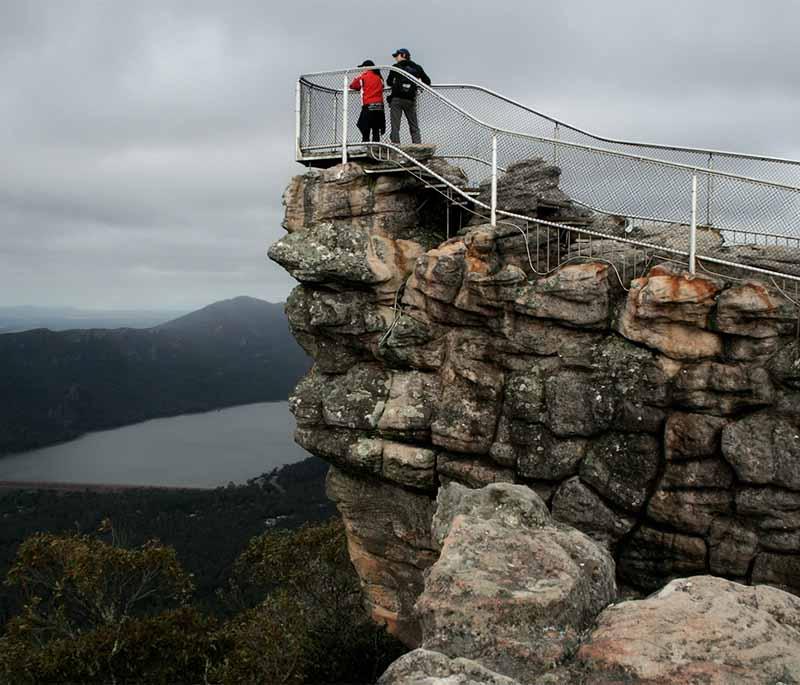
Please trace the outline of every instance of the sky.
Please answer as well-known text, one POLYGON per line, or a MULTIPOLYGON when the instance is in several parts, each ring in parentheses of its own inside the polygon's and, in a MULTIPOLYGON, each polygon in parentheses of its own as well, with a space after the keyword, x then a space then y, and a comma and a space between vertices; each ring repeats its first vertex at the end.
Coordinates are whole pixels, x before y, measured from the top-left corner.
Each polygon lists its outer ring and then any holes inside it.
POLYGON ((0 15, 0 305, 74 306, 88 308, 188 309, 240 294, 282 301, 294 285, 290 277, 266 258, 266 247, 283 235, 281 195, 291 176, 305 170, 294 161, 294 99, 297 74, 353 66, 367 58, 386 64, 393 49, 406 46, 436 82, 468 82, 484 85, 576 125, 607 136, 800 158, 800 76, 796 30, 800 23, 800 3, 789 0, 610 0, 442 1, 407 3, 295 0, 1 0, 0 15))

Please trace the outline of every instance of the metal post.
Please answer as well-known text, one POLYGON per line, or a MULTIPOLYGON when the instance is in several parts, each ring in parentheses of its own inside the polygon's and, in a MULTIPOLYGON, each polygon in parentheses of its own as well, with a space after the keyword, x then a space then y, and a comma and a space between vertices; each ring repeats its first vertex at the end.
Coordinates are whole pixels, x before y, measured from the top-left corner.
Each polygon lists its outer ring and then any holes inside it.
POLYGON ((559 124, 556 122, 554 132, 554 164, 558 166, 558 146, 557 148, 559 137, 559 124))
POLYGON ((296 159, 298 162, 302 158, 301 143, 301 85, 299 79, 296 86, 296 100, 295 117, 296 139, 296 159))
POLYGON ((490 220, 492 228, 496 226, 497 194, 497 137, 495 132, 493 132, 492 139, 492 147, 491 190, 491 218, 490 220))
POLYGON ((306 145, 312 145, 310 117, 311 103, 311 91, 307 89, 305 99, 301 99, 301 112, 303 121, 304 135, 303 139, 306 145))
POLYGON ((336 146, 339 135, 339 126, 341 118, 339 114, 339 92, 334 90, 334 115, 333 119, 334 129, 333 134, 332 147, 336 146))
POLYGON ((693 173, 692 180, 691 215, 689 250, 689 271, 691 275, 695 275, 696 271, 696 243, 697 221, 697 176, 693 173))
MULTIPOLYGON (((710 172, 707 176, 707 183, 706 222, 706 226, 710 227, 712 224, 711 207, 713 192, 713 176, 710 172)), ((713 171, 713 153, 709 153, 708 160, 708 167, 709 171, 713 171)))
POLYGON ((346 164, 348 160, 347 140, 348 124, 348 87, 349 85, 347 72, 345 73, 343 79, 343 112, 342 121, 343 125, 342 132, 342 163, 346 164))

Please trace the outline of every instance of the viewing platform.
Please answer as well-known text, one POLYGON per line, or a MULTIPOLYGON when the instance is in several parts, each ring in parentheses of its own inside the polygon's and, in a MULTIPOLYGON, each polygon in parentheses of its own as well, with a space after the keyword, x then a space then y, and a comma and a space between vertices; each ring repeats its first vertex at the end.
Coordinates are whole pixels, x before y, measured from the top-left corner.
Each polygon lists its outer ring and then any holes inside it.
MULTIPOLYGON (((423 143, 435 145, 435 155, 462 168, 468 182, 462 187, 438 176, 409 143, 404 121, 399 147, 387 141, 363 143, 356 124, 361 107, 360 92, 349 90, 349 82, 364 70, 355 68, 301 75, 296 88, 296 161, 309 167, 326 168, 349 160, 382 162, 382 170, 412 171, 440 187, 444 195, 459 203, 476 202, 493 223, 513 216, 497 203, 497 180, 512 164, 540 158, 560 169, 560 187, 577 205, 626 223, 625 236, 594 235, 636 245, 646 251, 657 247, 660 254, 685 265, 691 272, 737 268, 800 297, 800 161, 769 156, 628 141, 599 136, 555 118, 484 87, 470 84, 425 84, 394 66, 376 66, 385 77, 393 70, 417 84, 416 102, 423 143), (649 245, 640 229, 653 225, 671 225, 674 236, 669 247, 649 245), (707 250, 697 241, 698 230, 718 232, 724 249, 707 250), (475 190, 482 184, 492 189, 486 203, 477 202, 475 190)), ((588 239, 586 232, 572 226, 550 226, 561 231, 571 231, 575 240, 588 239)), ((541 217, 515 216, 531 224, 548 225, 541 217)))

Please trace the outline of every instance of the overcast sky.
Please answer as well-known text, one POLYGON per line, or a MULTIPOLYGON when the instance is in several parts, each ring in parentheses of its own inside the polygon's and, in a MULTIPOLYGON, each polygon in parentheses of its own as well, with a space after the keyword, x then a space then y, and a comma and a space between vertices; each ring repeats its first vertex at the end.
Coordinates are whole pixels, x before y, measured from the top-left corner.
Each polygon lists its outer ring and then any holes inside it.
POLYGON ((789 0, 669 0, 447 1, 419 3, 280 0, 0 0, 0 305, 36 304, 107 308, 186 308, 241 294, 282 301, 294 284, 264 253, 281 234, 281 193, 291 175, 303 171, 293 160, 294 82, 298 73, 352 66, 368 57, 385 64, 393 48, 409 47, 435 81, 480 83, 582 127, 611 136, 800 157, 800 95, 797 30, 800 25, 800 2, 789 0))

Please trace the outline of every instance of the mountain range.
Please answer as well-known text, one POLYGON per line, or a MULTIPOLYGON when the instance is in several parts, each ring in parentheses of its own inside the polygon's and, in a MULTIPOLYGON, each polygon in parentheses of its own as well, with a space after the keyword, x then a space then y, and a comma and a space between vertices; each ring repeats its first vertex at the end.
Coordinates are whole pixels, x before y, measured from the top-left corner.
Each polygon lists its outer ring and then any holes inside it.
POLYGON ((311 363, 290 334, 282 305, 247 297, 225 300, 149 328, 92 328, 58 331, 38 329, 0 335, 0 454, 25 450, 74 438, 86 432, 119 426, 153 418, 256 402, 284 400, 311 363))
POLYGON ((72 307, 10 306, 0 306, 0 333, 20 332, 40 328, 47 328, 54 331, 82 328, 150 328, 187 313, 189 309, 177 310, 148 310, 144 309, 112 310, 84 309, 72 307))

